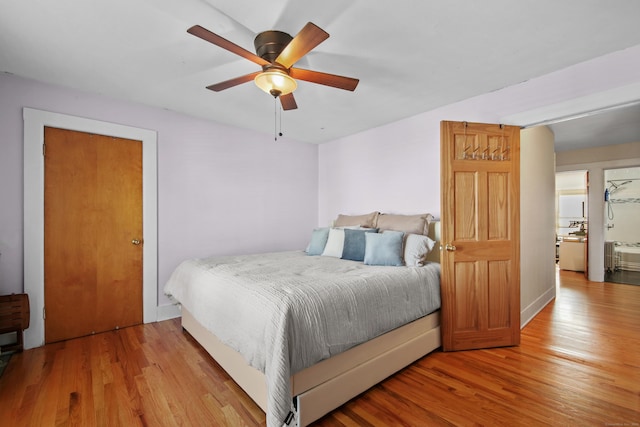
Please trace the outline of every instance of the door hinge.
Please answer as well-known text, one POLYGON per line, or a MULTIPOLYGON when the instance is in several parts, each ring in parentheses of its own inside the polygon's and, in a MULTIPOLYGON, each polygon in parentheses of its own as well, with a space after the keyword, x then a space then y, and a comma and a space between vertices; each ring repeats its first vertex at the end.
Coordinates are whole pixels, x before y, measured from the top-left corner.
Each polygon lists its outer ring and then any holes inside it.
POLYGON ((45 308, 44 306, 42 312, 43 319, 46 319, 46 315, 45 308))
POLYGON ((46 145, 44 142, 42 145, 42 152, 43 158, 46 154, 46 145))

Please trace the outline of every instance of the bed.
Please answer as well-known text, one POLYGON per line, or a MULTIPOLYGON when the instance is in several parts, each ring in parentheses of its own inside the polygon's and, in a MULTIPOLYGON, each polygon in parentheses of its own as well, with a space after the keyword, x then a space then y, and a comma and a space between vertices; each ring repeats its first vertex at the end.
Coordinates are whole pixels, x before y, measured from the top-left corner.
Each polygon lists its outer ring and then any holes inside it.
POLYGON ((375 213, 366 218, 339 216, 333 227, 315 229, 307 250, 188 260, 178 266, 165 287, 165 293, 181 305, 183 328, 190 333, 265 412, 268 426, 307 425, 404 367, 440 346, 439 239, 439 222, 431 220, 431 215, 409 216, 386 216, 375 213), (385 265, 372 254, 380 241, 396 241, 400 238, 402 266, 395 264, 385 265), (315 247, 317 234, 326 235, 320 247, 315 247), (359 249, 366 243, 367 252, 361 261, 359 249), (416 240, 424 243, 418 254, 415 250, 416 240))

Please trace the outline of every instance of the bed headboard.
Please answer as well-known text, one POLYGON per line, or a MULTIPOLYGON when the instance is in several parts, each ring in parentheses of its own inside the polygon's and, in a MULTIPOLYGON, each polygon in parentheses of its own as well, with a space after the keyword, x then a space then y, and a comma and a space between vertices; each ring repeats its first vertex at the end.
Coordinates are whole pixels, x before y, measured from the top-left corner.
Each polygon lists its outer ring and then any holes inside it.
POLYGON ((428 261, 436 262, 440 263, 440 257, 441 235, 440 220, 432 220, 429 225, 429 231, 428 236, 436 242, 433 249, 427 256, 428 261))
POLYGON ((342 227, 355 226, 373 228, 378 228, 382 230, 392 230, 401 231, 414 234, 426 235, 436 242, 433 249, 427 256, 427 261, 436 262, 440 263, 440 245, 441 241, 440 224, 440 220, 434 219, 432 215, 427 213, 423 214, 409 215, 381 213, 376 210, 370 213, 362 215, 351 215, 341 214, 332 222, 331 227, 342 227), (424 232, 428 223, 428 233, 424 232))

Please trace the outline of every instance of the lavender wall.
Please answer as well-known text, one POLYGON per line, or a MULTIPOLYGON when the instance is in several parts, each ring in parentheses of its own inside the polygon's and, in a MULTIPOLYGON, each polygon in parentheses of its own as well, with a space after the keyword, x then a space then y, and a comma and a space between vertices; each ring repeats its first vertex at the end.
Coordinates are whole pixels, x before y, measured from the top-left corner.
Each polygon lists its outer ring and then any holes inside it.
POLYGON ((307 243, 310 231, 317 224, 318 146, 283 140, 274 141, 272 136, 225 126, 160 109, 118 101, 105 97, 40 83, 5 74, 0 74, 0 294, 23 291, 23 131, 22 108, 27 107, 143 128, 158 131, 158 268, 159 306, 169 303, 162 293, 165 281, 178 262, 189 257, 213 254, 233 254, 303 248, 307 243))
POLYGON ((405 214, 430 213, 439 219, 440 213, 440 120, 499 123, 500 115, 496 110, 487 111, 481 107, 483 98, 474 98, 329 143, 320 146, 319 193, 319 224, 327 224, 340 213, 355 214, 376 211, 405 214))

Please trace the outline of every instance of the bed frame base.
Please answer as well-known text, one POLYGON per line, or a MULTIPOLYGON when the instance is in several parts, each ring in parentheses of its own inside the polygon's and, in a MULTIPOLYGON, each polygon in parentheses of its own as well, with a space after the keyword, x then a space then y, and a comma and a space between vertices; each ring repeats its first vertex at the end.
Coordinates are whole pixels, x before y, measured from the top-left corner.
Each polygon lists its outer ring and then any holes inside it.
MULTIPOLYGON (((297 410, 297 425, 305 426, 318 419, 423 356, 438 348, 441 344, 439 310, 431 314, 321 362, 295 374, 291 379, 292 392, 295 397, 297 410)), ((182 311, 182 325, 253 400, 266 413, 267 398, 266 381, 263 373, 248 365, 241 355, 218 340, 212 333, 207 330, 183 306, 182 311)))

